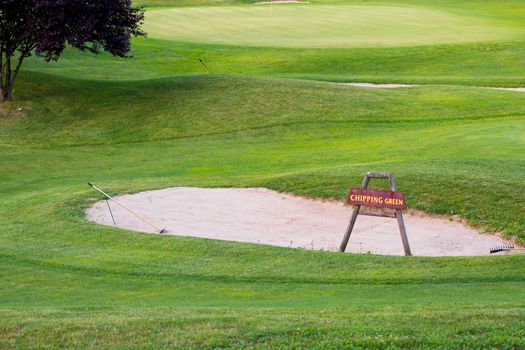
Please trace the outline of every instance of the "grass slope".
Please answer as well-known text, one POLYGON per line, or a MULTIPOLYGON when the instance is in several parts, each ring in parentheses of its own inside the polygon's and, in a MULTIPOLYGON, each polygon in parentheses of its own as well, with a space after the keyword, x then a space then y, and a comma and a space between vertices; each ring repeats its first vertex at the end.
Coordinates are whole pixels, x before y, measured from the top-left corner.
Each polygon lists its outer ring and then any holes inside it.
POLYGON ((521 234, 525 225, 516 188, 521 186, 524 163, 519 151, 523 146, 523 94, 474 88, 428 87, 390 91, 353 88, 324 83, 222 76, 185 77, 141 82, 105 82, 72 80, 25 72, 20 83, 22 114, 2 117, 2 202, 0 206, 0 259, 2 266, 0 344, 6 347, 146 347, 153 348, 278 347, 307 345, 311 347, 514 347, 523 345, 524 293, 523 256, 464 258, 410 258, 339 254, 187 238, 144 235, 85 223, 82 210, 95 196, 85 184, 86 180, 101 184, 113 193, 179 185, 216 186, 264 186, 308 195, 341 198, 349 185, 358 184, 365 170, 395 171, 411 206, 442 213, 459 213, 488 228, 506 229, 509 234, 521 234))
MULTIPOLYGON (((522 85, 523 41, 397 47, 329 49, 250 47, 175 42, 149 38, 134 41, 133 58, 121 61, 104 55, 94 57, 68 50, 63 60, 47 65, 32 58, 22 71, 15 90, 16 101, 0 109, 0 321, 0 348, 381 348, 525 348, 525 255, 432 259, 343 254, 188 238, 148 235, 95 225, 83 220, 83 209, 98 198, 85 183, 91 180, 114 194, 173 186, 262 186, 309 196, 343 198, 348 187, 359 184, 363 171, 394 171, 400 189, 406 193, 409 206, 431 212, 461 215, 483 230, 497 229, 525 241, 525 215, 521 192, 525 162, 525 94, 466 86, 436 85, 394 90, 373 90, 312 81, 275 78, 413 82, 473 85, 522 85), (216 73, 232 74, 201 75, 198 57, 203 57, 216 73)), ((384 1, 383 6, 407 6, 482 18, 522 30, 523 2, 461 1, 413 2, 384 1)), ((141 3, 150 6, 249 6, 250 1, 186 0, 160 1, 148 0, 141 3)), ((312 3, 340 6, 354 1, 332 0, 312 3)))

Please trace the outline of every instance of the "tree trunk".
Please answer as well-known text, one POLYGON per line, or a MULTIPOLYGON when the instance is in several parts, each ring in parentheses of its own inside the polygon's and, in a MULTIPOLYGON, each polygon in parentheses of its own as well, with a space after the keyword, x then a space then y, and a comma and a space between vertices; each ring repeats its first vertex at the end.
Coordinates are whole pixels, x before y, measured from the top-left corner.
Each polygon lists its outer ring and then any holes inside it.
POLYGON ((11 57, 6 57, 5 70, 5 79, 3 84, 2 85, 2 97, 4 102, 6 101, 10 101, 12 98, 12 94, 11 73, 12 75, 11 66, 11 57))
POLYGON ((1 102, 11 101, 12 99, 13 88, 15 80, 24 59, 28 55, 27 52, 22 52, 14 69, 12 68, 11 63, 13 56, 6 57, 5 65, 2 70, 1 82, 0 86, 1 94, 1 102))
POLYGON ((1 88, 2 102, 11 101, 12 99, 12 91, 13 87, 12 84, 8 83, 7 83, 1 88))

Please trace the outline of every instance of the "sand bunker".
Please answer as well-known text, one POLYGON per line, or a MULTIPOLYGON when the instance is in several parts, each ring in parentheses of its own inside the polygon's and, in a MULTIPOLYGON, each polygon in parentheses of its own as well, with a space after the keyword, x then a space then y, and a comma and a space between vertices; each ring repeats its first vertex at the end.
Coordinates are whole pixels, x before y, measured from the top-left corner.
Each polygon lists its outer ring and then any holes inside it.
POLYGON ((359 87, 376 88, 395 88, 412 87, 416 87, 421 85, 405 84, 395 84, 393 83, 389 84, 385 84, 365 83, 337 83, 341 85, 346 85, 359 87))
POLYGON ((495 87, 491 87, 490 89, 499 90, 515 91, 520 92, 525 92, 525 88, 524 87, 512 88, 495 87))
MULTIPOLYGON (((166 234, 265 244, 288 247, 337 251, 353 209, 341 202, 315 200, 277 192, 262 188, 232 189, 215 189, 178 187, 117 197, 121 202, 139 212, 159 226, 168 228, 166 234)), ((408 237, 414 255, 425 256, 444 256, 487 255, 491 246, 509 243, 496 236, 480 233, 457 221, 412 212, 405 215, 408 237)), ((396 219, 365 216, 359 216, 347 249, 348 252, 404 255, 396 219)), ((112 202, 112 209, 118 227, 144 232, 154 232, 149 227, 112 202)), ((105 201, 100 201, 87 210, 87 219, 106 225, 113 224, 105 201)))
MULTIPOLYGON (((416 87, 420 86, 422 85, 413 84, 409 84, 387 83, 383 84, 369 83, 335 83, 339 85, 344 85, 360 87, 371 88, 395 88, 416 87)), ((521 92, 525 92, 525 87, 508 88, 500 87, 488 87, 488 89, 501 90, 521 92)))
POLYGON ((309 1, 288 0, 276 0, 274 1, 264 1, 254 3, 257 5, 276 4, 281 4, 300 3, 309 3, 309 1))

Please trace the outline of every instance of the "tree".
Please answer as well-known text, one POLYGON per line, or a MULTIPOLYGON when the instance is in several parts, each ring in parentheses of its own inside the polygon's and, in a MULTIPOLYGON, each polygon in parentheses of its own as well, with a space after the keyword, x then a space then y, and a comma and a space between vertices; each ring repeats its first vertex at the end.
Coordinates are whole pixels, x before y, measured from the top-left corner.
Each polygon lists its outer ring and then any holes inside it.
POLYGON ((131 36, 141 36, 145 35, 141 28, 145 14, 142 9, 132 7, 131 0, 0 0, 0 79, 1 101, 11 100, 14 83, 24 59, 34 54, 46 61, 58 60, 67 45, 71 46, 80 50, 98 53, 104 50, 115 56, 124 57, 129 53, 131 36))

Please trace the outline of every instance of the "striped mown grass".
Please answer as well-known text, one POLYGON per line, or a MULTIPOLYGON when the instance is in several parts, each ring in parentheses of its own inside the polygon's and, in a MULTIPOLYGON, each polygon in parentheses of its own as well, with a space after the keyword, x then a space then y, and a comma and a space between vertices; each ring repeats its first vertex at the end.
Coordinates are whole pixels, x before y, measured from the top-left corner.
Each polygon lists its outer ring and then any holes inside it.
POLYGON ((198 7, 165 9, 148 11, 146 29, 151 37, 186 42, 196 42, 248 46, 313 47, 362 47, 405 46, 512 40, 524 34, 522 30, 509 26, 504 22, 432 9, 405 6, 331 5, 288 4, 270 7, 265 5, 218 7, 198 7))

